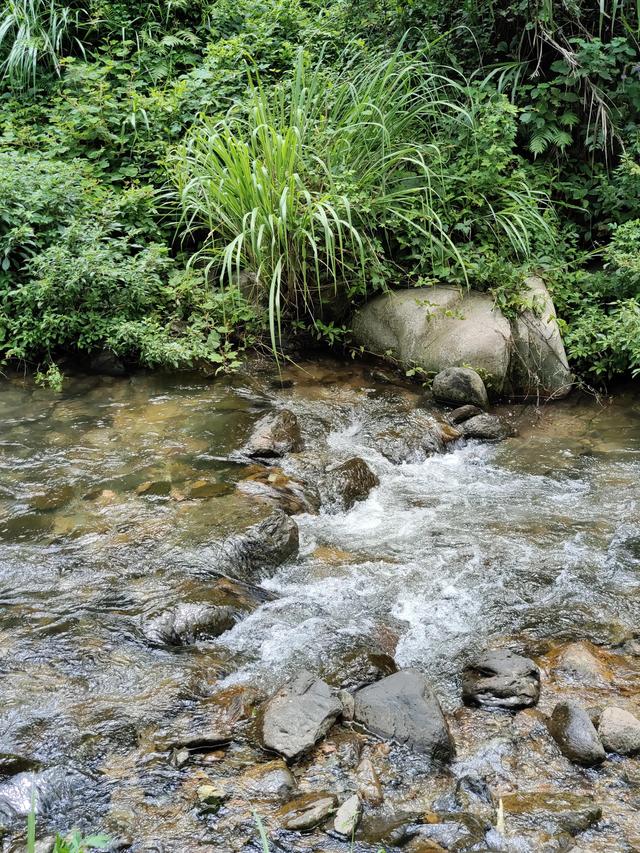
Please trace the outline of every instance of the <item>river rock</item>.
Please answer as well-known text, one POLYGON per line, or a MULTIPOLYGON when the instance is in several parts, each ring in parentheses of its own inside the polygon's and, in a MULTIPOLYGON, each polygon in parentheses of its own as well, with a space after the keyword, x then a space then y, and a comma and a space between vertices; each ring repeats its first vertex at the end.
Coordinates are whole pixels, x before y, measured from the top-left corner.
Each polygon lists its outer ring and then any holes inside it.
POLYGON ((299 544, 299 533, 297 524, 293 519, 281 510, 277 510, 261 521, 251 526, 244 531, 214 545, 212 549, 214 560, 212 568, 222 573, 228 574, 241 581, 253 581, 255 571, 276 567, 298 552, 299 544))
POLYGON ((321 669, 322 676, 330 685, 346 689, 356 689, 376 681, 397 671, 397 666, 393 658, 371 642, 368 647, 357 646, 342 656, 337 662, 329 661, 321 669))
POLYGON ((598 731, 603 744, 607 751, 625 755, 634 755, 640 753, 640 720, 626 710, 613 706, 609 706, 604 709, 600 718, 598 731))
POLYGON ((372 806, 379 806, 383 801, 384 797, 382 787, 378 775, 372 762, 369 758, 365 757, 360 762, 356 770, 356 774, 357 792, 361 799, 372 806))
POLYGON ((328 470, 325 477, 324 488, 330 505, 340 510, 347 510, 353 507, 356 501, 365 500, 373 488, 379 484, 379 479, 371 470, 365 461, 358 457, 353 457, 345 462, 328 470))
POLYGON ((388 292, 372 299, 355 314, 352 325, 355 341, 369 351, 392 359, 406 369, 418 367, 434 375, 447 368, 469 366, 491 378, 492 387, 500 394, 562 396, 568 392, 572 379, 550 297, 541 278, 532 277, 525 280, 524 295, 536 300, 541 315, 526 310, 517 320, 508 320, 496 306, 490 294, 445 285, 388 292))
POLYGON ((320 499, 317 490, 313 487, 295 478, 288 476, 281 468, 254 465, 247 477, 238 483, 237 488, 243 492, 274 505, 290 515, 300 514, 305 512, 316 513, 320 505, 320 499))
POLYGON ((566 701, 556 704, 549 722, 549 730, 563 754, 572 762, 586 766, 593 766, 602 762, 605 758, 605 752, 597 732, 586 710, 574 702, 566 701))
POLYGON ((463 671, 462 698, 465 703, 482 707, 514 710, 535 705, 540 696, 540 671, 534 662, 507 649, 495 649, 486 651, 472 658, 463 671))
POLYGON ((591 796, 569 793, 556 793, 545 790, 505 794, 502 799, 505 821, 509 834, 525 831, 537 831, 543 828, 547 836, 563 833, 575 835, 586 830, 598 822, 602 815, 602 809, 591 796))
POLYGON ((261 724, 261 736, 264 747, 278 752, 288 759, 293 759, 312 748, 316 742, 326 735, 342 710, 342 705, 327 683, 315 677, 307 671, 302 671, 297 677, 287 684, 270 699, 264 708, 261 724))
POLYGON ((606 669, 593 652, 588 644, 582 641, 569 644, 559 654, 554 667, 555 672, 559 673, 573 681, 590 686, 605 686, 608 681, 606 669))
POLYGON ((341 804, 336 813, 334 821, 334 830, 339 834, 348 838, 352 837, 360 817, 361 809, 359 796, 356 794, 350 797, 341 804))
POLYGON ((462 423, 475 416, 483 414, 483 410, 479 407, 475 405, 464 405, 455 409, 449 413, 448 418, 453 424, 457 425, 462 423))
POLYGON ((87 368, 90 373, 117 378, 127 375, 127 370, 124 364, 118 356, 112 350, 102 350, 95 353, 89 360, 87 368))
POLYGON ((236 619, 236 612, 230 607, 191 603, 182 603, 149 621, 143 629, 146 637, 150 642, 160 645, 186 645, 193 644, 202 639, 217 637, 234 626, 236 619))
POLYGON ((462 423, 460 427, 464 437, 489 441, 500 441, 507 437, 509 431, 504 423, 499 417, 489 414, 481 414, 470 418, 462 423))
POLYGON ((91 781, 86 776, 63 767, 53 767, 42 771, 19 773, 8 780, 0 783, 0 820, 9 821, 27 816, 32 808, 32 799, 36 815, 49 811, 62 801, 67 801, 77 792, 82 792, 84 796, 91 781))
POLYGON ((418 752, 424 753, 435 759, 445 761, 453 757, 455 749, 448 727, 437 698, 427 678, 420 671, 408 669, 393 674, 356 692, 354 718, 375 734, 407 745, 418 752))
POLYGON ((460 436, 459 432, 449 425, 441 422, 421 410, 388 414, 378 420, 373 429, 368 431, 373 446, 390 461, 397 465, 406 462, 419 462, 434 454, 444 452, 446 444, 460 436))
POLYGON ((335 810, 336 804, 336 799, 334 795, 327 793, 314 793, 304 795, 295 799, 279 810, 277 814, 281 824, 286 829, 292 831, 306 831, 312 829, 327 820, 335 810))
POLYGON ((296 452, 302 450, 302 442, 300 430, 296 414, 286 409, 266 415, 257 422, 251 435, 242 450, 242 454, 255 458, 276 458, 281 457, 290 452, 296 452))
POLYGON ((464 367, 450 367, 441 371, 434 377, 432 385, 432 392, 436 401, 447 404, 462 405, 468 404, 477 406, 485 410, 488 406, 488 395, 483 381, 479 374, 473 369, 464 367))
POLYGON ((288 801, 297 790, 297 784, 293 775, 283 760, 279 759, 249 768, 238 780, 238 787, 244 797, 251 799, 288 801))

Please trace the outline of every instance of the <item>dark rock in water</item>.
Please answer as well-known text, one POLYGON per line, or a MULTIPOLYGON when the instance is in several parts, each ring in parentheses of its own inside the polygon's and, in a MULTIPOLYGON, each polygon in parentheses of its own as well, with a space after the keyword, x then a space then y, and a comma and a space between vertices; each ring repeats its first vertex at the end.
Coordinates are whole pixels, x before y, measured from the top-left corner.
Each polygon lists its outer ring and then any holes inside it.
POLYGON ((437 760, 447 761, 454 756, 455 748, 448 727, 437 698, 427 678, 420 671, 408 669, 398 672, 360 690, 355 693, 355 720, 363 724, 373 733, 406 745, 437 760))
POLYGON ((258 421, 248 441, 242 449, 244 455, 256 458, 274 458, 281 457, 287 453, 301 451, 302 443, 300 430, 296 415, 290 411, 285 409, 278 412, 266 415, 258 421))
POLYGON ((605 758, 605 752, 594 726, 587 712, 575 702, 565 701, 556 704, 549 722, 549 730, 563 754, 572 762, 586 766, 593 766, 602 762, 605 758))
POLYGON ((315 487, 287 475, 281 468, 258 465, 252 465, 247 477, 238 483, 237 488, 244 493, 274 505, 290 515, 308 512, 316 513, 320 506, 320 498, 315 487))
POLYGON ((371 470, 364 460, 358 457, 354 457, 341 464, 327 471, 324 486, 330 503, 342 510, 349 510, 356 501, 365 500, 373 488, 379 484, 379 479, 371 470))
POLYGON ((384 417, 376 424, 375 429, 370 431, 372 443, 385 457, 395 464, 420 461, 431 455, 444 452, 447 443, 459 437, 460 433, 447 424, 438 421, 424 412, 413 411, 384 417))
POLYGON ((293 519, 279 509, 262 521, 214 546, 216 563, 211 567, 238 580, 251 581, 256 570, 272 568, 279 565, 298 552, 299 544, 298 526, 293 519))
POLYGON ((623 755, 633 755, 640 754, 640 720, 624 709, 608 705, 603 711, 599 723, 598 732, 606 750, 623 755))
POLYGON ((483 410, 478 406, 469 404, 458 407, 448 414, 448 418, 453 424, 457 425, 475 416, 483 414, 483 410))
POLYGON ((279 810, 277 815, 283 827, 291 831, 303 831, 312 829, 327 820, 336 808, 336 798, 333 794, 325 793, 312 793, 297 798, 279 810))
POLYGON ((356 689, 381 679, 386 676, 397 672, 397 665, 392 657, 374 646, 367 648, 357 648, 353 649, 343 656, 335 663, 327 663, 321 670, 322 677, 332 686, 347 689, 356 689))
POLYGON ((68 801, 79 791, 86 792, 89 781, 86 776, 63 767, 54 767, 43 771, 21 773, 0 784, 0 820, 9 821, 27 816, 32 808, 32 799, 35 806, 35 814, 41 814, 54 808, 64 801, 68 801))
POLYGON ((236 619, 236 612, 230 607, 191 603, 182 603, 149 621, 144 628, 145 637, 153 643, 161 645, 184 645, 195 644, 198 640, 217 637, 234 626, 236 619))
POLYGON ((88 366, 89 372, 101 375, 119 378, 127 375, 127 370, 124 364, 116 354, 108 350, 102 350, 93 355, 90 360, 88 366))
POLYGON ((470 404, 486 409, 488 405, 488 397, 484 382, 477 372, 470 368, 458 367, 449 367, 439 372, 433 380, 432 387, 433 396, 439 402, 461 405, 470 404))
POLYGON ((574 835, 586 830, 598 822, 602 815, 602 809, 591 796, 569 793, 558 793, 543 790, 530 792, 521 792, 503 795, 502 800, 506 824, 510 834, 529 831, 539 831, 542 827, 547 837, 565 832, 574 835))
POLYGON ((24 772, 39 770, 41 766, 39 762, 28 757, 12 753, 0 753, 0 777, 14 776, 19 773, 26 773, 24 772))
POLYGON ((317 741, 326 735, 342 710, 342 705, 326 682, 315 678, 310 672, 302 671, 297 677, 287 684, 267 702, 263 712, 261 723, 261 736, 264 747, 278 752, 287 758, 292 759, 311 749, 317 741))
POLYGON ((537 703, 540 693, 540 676, 539 669, 533 661, 506 649, 496 649, 487 651, 472 658, 465 668, 463 674, 462 697, 465 703, 489 708, 516 709, 533 706, 537 703))
POLYGON ((509 431, 501 419, 495 415, 485 414, 481 414, 473 417, 467 420, 461 425, 462 433, 466 438, 470 438, 491 441, 499 441, 504 439, 508 436, 509 431))
POLYGON ((264 800, 278 800, 282 802, 289 800, 296 791, 297 787, 296 780, 284 761, 279 759, 249 768, 237 781, 239 792, 250 801, 257 799, 264 800))

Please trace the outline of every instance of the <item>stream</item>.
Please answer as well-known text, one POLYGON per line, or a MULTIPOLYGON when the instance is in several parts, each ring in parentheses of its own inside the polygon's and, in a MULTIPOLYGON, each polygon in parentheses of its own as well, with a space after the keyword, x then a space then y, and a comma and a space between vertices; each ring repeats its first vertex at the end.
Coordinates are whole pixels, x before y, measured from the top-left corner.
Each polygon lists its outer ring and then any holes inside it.
POLYGON ((354 851, 502 850, 517 853, 566 850, 617 853, 640 850, 640 759, 615 757, 596 769, 577 768, 558 753, 542 721, 558 698, 574 697, 586 706, 618 704, 638 714, 640 698, 640 391, 629 386, 602 400, 578 394, 555 404, 499 406, 518 434, 498 444, 452 440, 441 453, 411 453, 399 464, 371 438, 382 428, 400 433, 416 414, 435 419, 444 416, 417 385, 386 380, 366 366, 326 360, 286 367, 280 376, 260 361, 231 378, 139 373, 127 378, 72 376, 59 394, 14 375, 0 383, 0 821, 3 851, 23 850, 32 786, 37 787, 38 834, 103 831, 129 851, 261 851, 253 811, 260 813, 275 851, 351 851, 351 842, 328 832, 290 833, 279 827, 279 802, 246 786, 247 773, 276 757, 262 752, 252 731, 260 703, 302 668, 340 685, 341 673, 372 651, 428 674, 450 723, 458 754, 451 768, 435 770, 405 748, 380 742, 347 725, 338 725, 316 751, 293 768, 300 793, 330 790, 341 801, 353 788, 353 770, 364 753, 376 764, 387 803, 383 829, 372 819, 355 838, 354 851), (239 582, 218 570, 215 544, 272 514, 274 497, 247 480, 261 469, 238 452, 262 414, 284 408, 296 413, 305 449, 276 462, 283 478, 312 484, 317 468, 360 456, 380 480, 365 499, 345 510, 324 501, 319 511, 298 511, 299 554, 239 582), (460 674, 470 652, 493 644, 506 645, 533 658, 541 668, 543 689, 539 706, 516 715, 465 708, 460 702, 460 674), (452 790, 469 773, 483 777, 497 799, 518 793, 582 795, 601 804, 601 818, 578 829, 550 819, 535 803, 522 821, 520 802, 502 833, 453 817, 452 790), (242 617, 220 635, 173 648, 150 642, 145 624, 183 601, 233 606, 242 617), (221 809, 201 809, 195 791, 208 779, 245 780, 221 809), (239 724, 239 735, 177 759, 179 747, 224 721, 239 724), (560 657, 571 643, 588 649, 601 674, 563 675, 560 657), (412 799, 416 807, 403 824, 418 826, 403 835, 396 828, 412 799))

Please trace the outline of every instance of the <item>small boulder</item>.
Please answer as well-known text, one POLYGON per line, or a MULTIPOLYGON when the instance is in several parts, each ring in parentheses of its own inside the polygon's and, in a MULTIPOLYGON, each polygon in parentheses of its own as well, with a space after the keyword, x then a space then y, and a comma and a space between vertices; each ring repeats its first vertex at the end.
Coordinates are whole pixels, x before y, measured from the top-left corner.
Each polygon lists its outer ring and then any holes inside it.
POLYGON ((177 646, 193 644, 200 640, 217 637, 234 626, 236 619, 236 612, 230 607, 191 603, 181 603, 172 609, 165 612, 151 620, 143 627, 144 633, 150 642, 160 645, 173 645, 177 646))
POLYGON ((276 458, 281 457, 290 452, 296 452, 302 449, 301 433, 296 415, 286 408, 278 412, 266 415, 257 422, 251 435, 242 450, 242 454, 255 458, 276 458))
POLYGON ((468 404, 470 405, 464 405, 457 408, 450 412, 448 416, 450 422, 456 425, 460 424, 475 416, 483 414, 483 410, 478 406, 468 404))
POLYGON ((587 711, 574 702, 566 701, 556 704, 549 722, 549 730, 564 756, 575 763, 585 766, 594 766, 602 762, 605 758, 605 751, 587 711))
POLYGON ((334 830, 339 834, 348 838, 352 837, 359 820, 361 814, 360 797, 356 794, 350 797, 341 804, 336 813, 334 821, 334 830))
POLYGON ((470 418, 461 424, 461 430, 464 437, 469 438, 490 441, 499 441, 505 439, 508 435, 509 431, 501 419, 495 415, 485 414, 481 414, 470 418))
POLYGON ((356 501, 365 500, 373 488, 379 484, 379 479, 371 470, 365 461, 358 457, 354 457, 327 471, 324 486, 329 502, 338 509, 343 510, 351 509, 356 501))
POLYGON ((282 802, 289 800, 297 789, 297 784, 293 775, 283 760, 279 759, 249 768, 238 780, 238 786, 243 796, 250 800, 278 800, 282 802))
POLYGON ((77 795, 86 796, 91 784, 89 777, 63 767, 53 767, 39 772, 24 772, 16 775, 0 784, 0 821, 9 821, 27 816, 33 808, 37 816, 54 810, 63 800, 67 803, 77 795))
POLYGON ((279 565, 299 551, 299 533, 297 524, 293 519, 281 510, 277 510, 261 521, 249 527, 244 531, 215 544, 212 550, 215 561, 213 568, 238 580, 251 582, 257 570, 265 570, 279 565))
POLYGON ((434 759, 445 761, 453 757, 455 749, 448 727, 437 698, 427 678, 420 671, 408 669, 390 675, 378 682, 358 690, 355 695, 355 707, 354 718, 375 734, 407 745, 416 751, 426 754, 434 759))
POLYGON ((378 775, 372 762, 369 758, 365 757, 359 762, 356 772, 357 791, 361 799, 370 805, 377 806, 381 804, 384 798, 381 784, 378 775))
POLYGON ((336 661, 332 660, 327 661, 321 669, 322 676, 330 685, 346 689, 357 689, 376 681, 397 671, 397 666, 393 658, 376 645, 375 641, 371 640, 367 647, 356 646, 336 661))
POLYGON ((283 828, 292 831, 305 831, 310 830, 327 820, 335 810, 336 804, 336 799, 334 795, 326 793, 314 793, 301 796, 292 801, 278 811, 277 815, 283 828))
POLYGON ((625 755, 635 755, 640 753, 640 720, 626 710, 612 706, 607 706, 601 714, 598 731, 603 744, 607 751, 625 755))
POLYGON ((485 410, 488 406, 488 395, 483 380, 474 369, 462 367, 449 367, 437 373, 433 380, 432 389, 434 398, 439 402, 458 405, 473 404, 485 410))
POLYGON ((288 759, 293 759, 312 748, 316 742, 326 735, 342 710, 342 704, 326 682, 315 678, 310 672, 302 671, 297 677, 287 684, 267 702, 263 712, 261 723, 261 736, 264 747, 278 752, 288 759))
POLYGON ((462 697, 465 704, 476 705, 483 707, 515 710, 536 705, 540 694, 540 671, 534 662, 507 649, 495 649, 486 651, 472 658, 463 671, 462 697))
POLYGON ((590 644, 581 641, 569 644, 562 650, 557 659, 553 670, 575 682, 592 686, 605 686, 609 680, 606 669, 593 652, 590 644))

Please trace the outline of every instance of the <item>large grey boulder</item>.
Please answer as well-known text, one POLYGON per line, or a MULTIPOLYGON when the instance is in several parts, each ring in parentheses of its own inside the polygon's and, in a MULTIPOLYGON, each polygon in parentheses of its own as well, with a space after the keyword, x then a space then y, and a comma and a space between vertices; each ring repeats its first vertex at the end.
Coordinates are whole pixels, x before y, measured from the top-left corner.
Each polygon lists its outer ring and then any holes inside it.
POLYGON ((312 748, 316 742, 326 735, 342 710, 342 704, 326 682, 315 678, 310 672, 302 671, 297 677, 287 684, 269 700, 264 709, 261 722, 261 738, 265 748, 276 751, 288 759, 293 759, 312 748))
POLYGON ((602 762, 605 758, 605 752, 599 737, 587 711, 574 702, 566 701, 556 704, 549 722, 549 730, 564 756, 571 761, 584 766, 593 766, 602 762))
POLYGON ((568 393, 572 380, 552 301, 541 278, 531 277, 525 281, 526 295, 539 311, 527 310, 515 320, 507 319, 495 306, 490 294, 443 285, 389 292, 373 299, 357 312, 353 321, 354 339, 369 351, 384 356, 388 353, 405 368, 419 367, 434 375, 449 367, 470 367, 490 378, 493 389, 500 394, 534 395, 560 397, 568 393))
POLYGON ((535 663, 531 660, 506 649, 493 649, 475 655, 469 662, 463 671, 462 688, 463 701, 467 704, 490 708, 498 708, 514 710, 535 705, 540 696, 540 672, 535 663))
POLYGON ((407 669, 388 676, 382 680, 358 690, 355 695, 354 718, 374 734, 406 745, 435 759, 446 761, 453 757, 455 749, 448 727, 437 698, 427 678, 417 670, 407 669))

